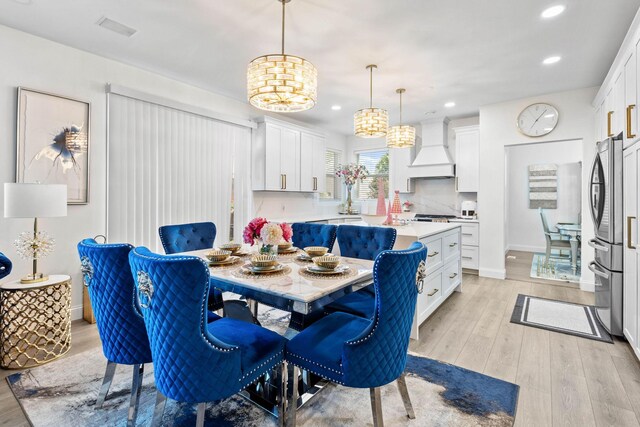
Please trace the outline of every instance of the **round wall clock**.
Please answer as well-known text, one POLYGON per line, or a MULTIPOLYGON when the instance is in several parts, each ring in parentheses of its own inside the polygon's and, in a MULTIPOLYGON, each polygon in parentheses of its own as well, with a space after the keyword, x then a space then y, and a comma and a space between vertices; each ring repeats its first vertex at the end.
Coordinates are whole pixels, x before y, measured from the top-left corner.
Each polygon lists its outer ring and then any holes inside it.
POLYGON ((557 109, 551 105, 544 103, 536 103, 525 108, 519 115, 517 121, 518 129, 525 135, 531 137, 540 137, 549 134, 557 126, 559 118, 559 114, 557 109))

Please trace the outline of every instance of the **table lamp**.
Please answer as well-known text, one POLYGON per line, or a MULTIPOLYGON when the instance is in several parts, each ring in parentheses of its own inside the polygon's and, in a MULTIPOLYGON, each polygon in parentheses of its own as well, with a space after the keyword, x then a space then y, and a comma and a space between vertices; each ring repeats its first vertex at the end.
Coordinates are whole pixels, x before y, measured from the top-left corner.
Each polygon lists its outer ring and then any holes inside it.
POLYGON ((58 184, 14 183, 4 183, 4 218, 34 218, 33 232, 22 232, 14 243, 20 256, 25 259, 32 258, 33 262, 33 273, 22 278, 21 283, 29 284, 48 280, 48 276, 38 272, 37 265, 38 259, 50 253, 54 245, 54 241, 44 232, 38 231, 38 218, 49 217, 59 217, 67 215, 67 186, 58 184))

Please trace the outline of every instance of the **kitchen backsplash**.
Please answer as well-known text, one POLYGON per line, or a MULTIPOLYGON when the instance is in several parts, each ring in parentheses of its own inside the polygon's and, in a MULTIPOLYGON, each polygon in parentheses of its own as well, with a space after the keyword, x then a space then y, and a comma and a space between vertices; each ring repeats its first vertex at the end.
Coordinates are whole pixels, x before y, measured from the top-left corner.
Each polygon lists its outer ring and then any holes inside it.
POLYGON ((320 200, 317 195, 310 193, 264 192, 254 192, 253 197, 254 215, 269 218, 291 218, 302 217, 312 215, 319 215, 332 214, 338 212, 339 207, 339 203, 335 202, 320 200))
POLYGON ((411 210, 412 212, 430 214, 459 215, 461 203, 466 200, 477 201, 477 193, 459 193, 455 191, 455 179, 451 178, 445 179, 417 179, 415 183, 415 193, 402 195, 401 196, 402 201, 409 200, 414 204, 411 210))

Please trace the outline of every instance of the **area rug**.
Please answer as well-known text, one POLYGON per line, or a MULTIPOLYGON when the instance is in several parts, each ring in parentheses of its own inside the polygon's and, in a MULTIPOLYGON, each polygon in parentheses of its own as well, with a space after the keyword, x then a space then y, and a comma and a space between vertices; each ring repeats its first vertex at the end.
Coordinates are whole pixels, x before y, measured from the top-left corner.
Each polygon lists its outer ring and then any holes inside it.
POLYGON ((605 342, 613 343, 611 336, 597 320, 595 312, 595 307, 567 302, 519 294, 511 318, 511 322, 553 331, 605 342))
POLYGON ((534 253, 531 268, 530 277, 548 280, 575 283, 580 283, 580 276, 581 263, 579 258, 577 262, 577 269, 575 274, 573 273, 571 265, 571 260, 567 258, 562 258, 552 255, 547 263, 545 253, 534 253))
MULTIPOLYGON (((515 418, 519 389, 517 385, 471 371, 410 353, 407 364, 407 383, 417 419, 408 421, 395 382, 382 388, 383 411, 385 424, 391 426, 512 426, 515 418)), ((118 366, 111 390, 102 409, 97 410, 93 408, 103 375, 106 362, 100 350, 96 349, 11 375, 6 380, 33 426, 125 426, 126 421, 132 367, 118 366)), ((368 389, 356 389, 330 384, 298 411, 298 426, 317 426, 370 425, 372 421, 368 389)), ((220 402, 211 402, 207 408, 205 426, 276 426, 276 420, 241 397, 235 396, 220 402)), ((150 425, 155 399, 152 366, 146 364, 137 425, 150 425)), ((195 422, 195 406, 168 401, 163 422, 167 426, 193 426, 195 422)), ((260 306, 259 319, 263 326, 283 333, 288 320, 288 313, 260 306)))

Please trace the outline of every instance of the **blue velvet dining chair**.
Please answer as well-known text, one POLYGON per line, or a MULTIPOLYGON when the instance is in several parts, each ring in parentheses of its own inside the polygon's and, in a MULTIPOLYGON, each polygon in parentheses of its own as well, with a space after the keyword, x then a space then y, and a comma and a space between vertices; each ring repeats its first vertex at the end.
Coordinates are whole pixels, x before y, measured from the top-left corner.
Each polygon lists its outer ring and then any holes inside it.
MULTIPOLYGON (((213 248, 216 235, 216 227, 214 223, 210 222, 202 222, 198 223, 189 223, 161 226, 159 229, 160 240, 167 255, 184 252, 213 248)), ((224 308, 222 293, 220 290, 213 288, 209 297, 208 304, 208 309, 212 311, 220 310, 224 308)))
POLYGON ((383 426, 383 421, 380 394, 380 387, 396 380, 408 417, 415 418, 404 376, 410 333, 416 305, 417 295, 421 290, 425 274, 426 247, 421 242, 415 242, 406 250, 380 252, 374 263, 373 270, 375 301, 375 311, 373 319, 367 319, 347 313, 339 312, 333 313, 309 326, 287 342, 285 360, 294 365, 292 395, 289 412, 291 425, 295 425, 298 389, 297 382, 300 368, 304 369, 347 387, 370 388, 374 426, 383 426))
MULTIPOLYGON (((167 256, 155 254, 142 246, 131 251, 129 258, 132 273, 136 280, 138 298, 149 338, 153 357, 155 379, 158 392, 152 425, 158 425, 161 421, 167 398, 187 403, 197 403, 197 426, 203 426, 207 402, 220 400, 232 396, 256 381, 280 364, 280 376, 286 384, 287 375, 283 358, 286 339, 277 334, 251 323, 229 318, 218 318, 208 323, 206 306, 210 280, 209 268, 201 258, 190 256, 167 256)), ((286 387, 282 387, 282 393, 279 397, 279 413, 283 415, 286 398, 286 387)))
POLYGON ((1 279, 7 276, 11 273, 12 268, 12 264, 11 260, 2 253, 0 251, 0 279, 1 279))
POLYGON ((152 355, 143 318, 135 302, 135 287, 128 260, 129 253, 133 247, 128 244, 100 244, 90 238, 81 241, 78 245, 84 284, 87 288, 107 364, 104 378, 96 403, 96 408, 102 408, 112 382, 117 364, 133 365, 133 373, 131 394, 127 425, 134 426, 137 414, 145 363, 152 363, 152 355))
POLYGON ((320 246, 329 248, 329 252, 332 252, 336 237, 336 232, 337 226, 329 224, 299 223, 293 223, 292 226, 293 235, 292 240, 293 245, 299 248, 303 248, 311 246, 320 246))
MULTIPOLYGON (((337 235, 338 242, 342 256, 369 260, 373 260, 383 251, 392 249, 395 243, 397 232, 394 228, 386 227, 369 227, 345 225, 338 228, 337 235)), ((374 287, 372 285, 346 295, 325 307, 325 311, 328 313, 339 311, 353 314, 367 318, 372 318, 374 311, 374 287)))

